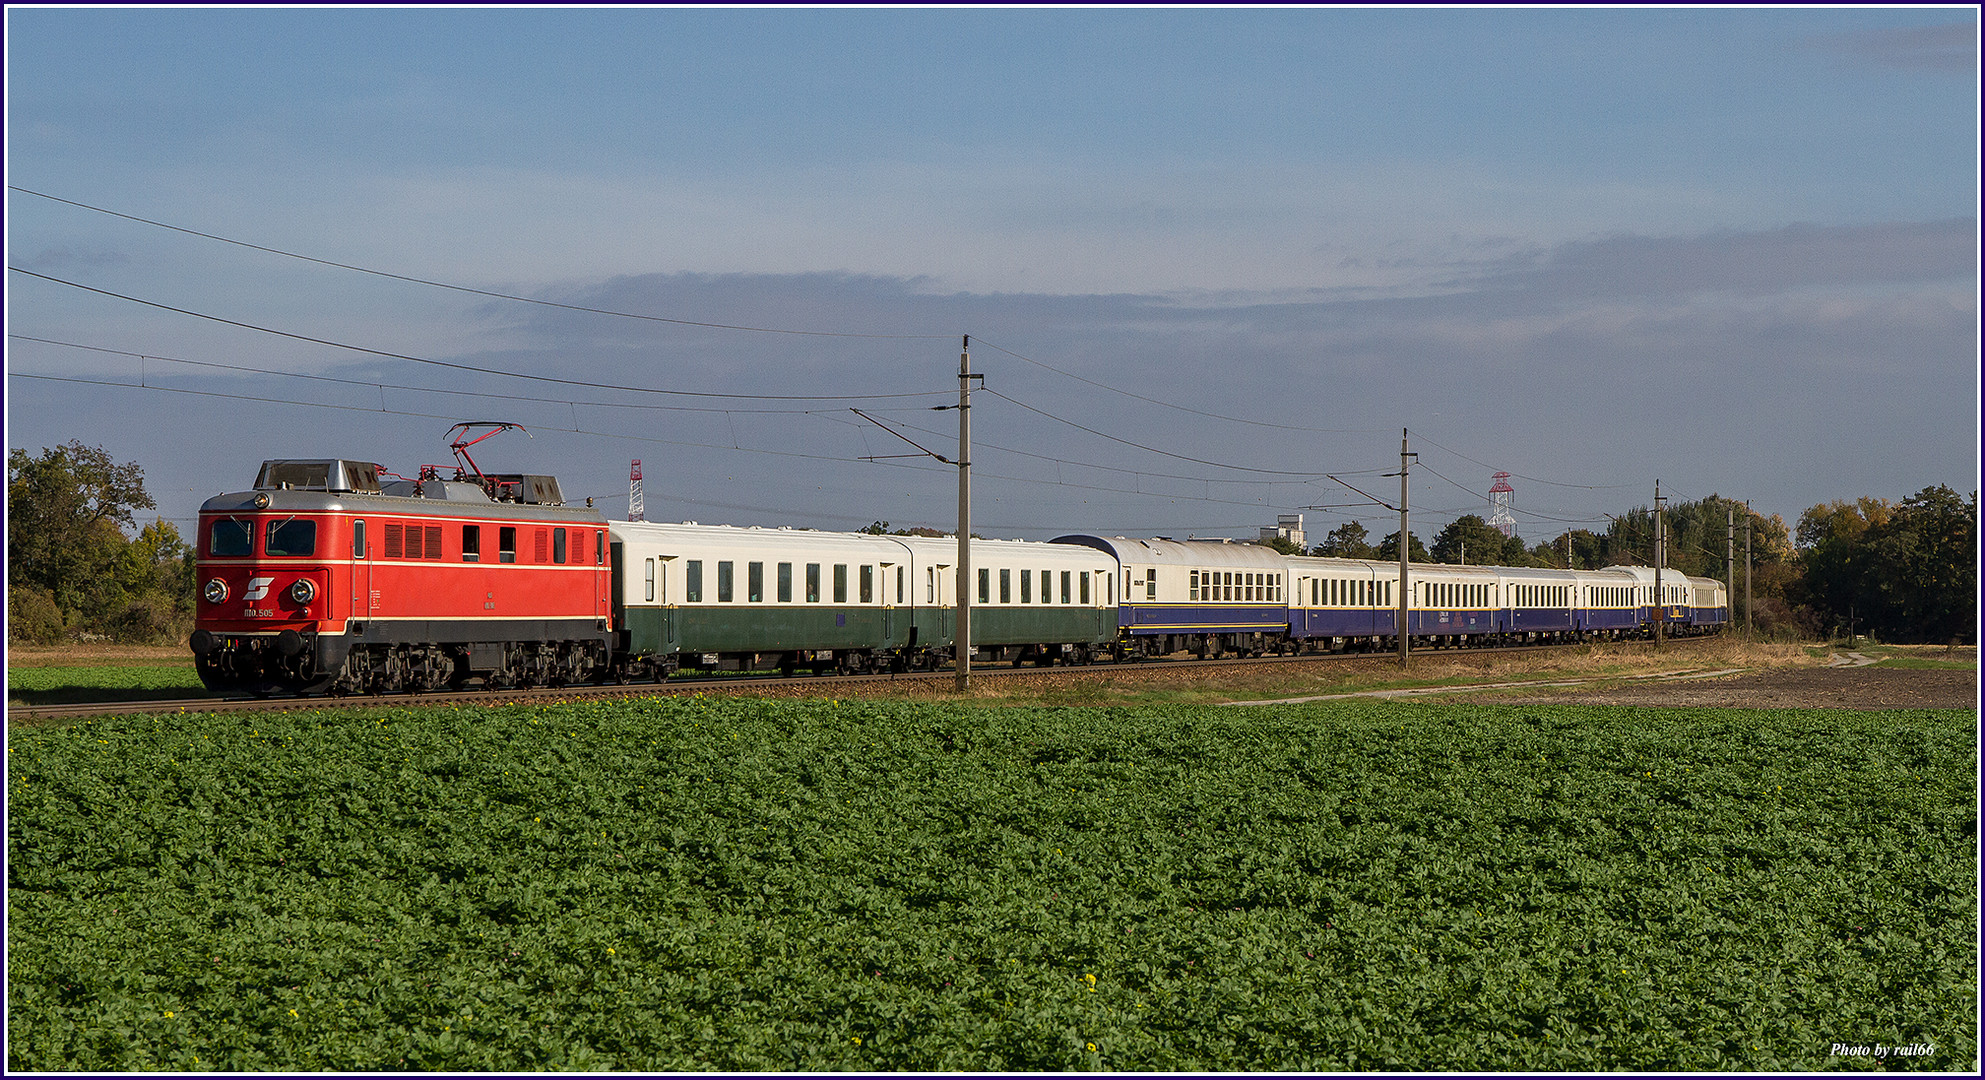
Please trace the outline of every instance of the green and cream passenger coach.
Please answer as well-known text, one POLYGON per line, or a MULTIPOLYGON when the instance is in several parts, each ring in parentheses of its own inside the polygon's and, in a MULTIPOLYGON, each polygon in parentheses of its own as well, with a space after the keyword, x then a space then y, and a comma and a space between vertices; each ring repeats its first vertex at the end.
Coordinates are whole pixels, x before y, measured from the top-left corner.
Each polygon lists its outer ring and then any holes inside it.
MULTIPOLYGON (((674 669, 859 671, 930 669, 955 657, 955 539, 820 532, 798 529, 631 522, 610 525, 622 670, 632 676, 658 677, 674 669)), ((1085 662, 1108 651, 1117 634, 1113 561, 1093 551, 1062 545, 976 539, 972 544, 972 637, 977 659, 1085 662)))

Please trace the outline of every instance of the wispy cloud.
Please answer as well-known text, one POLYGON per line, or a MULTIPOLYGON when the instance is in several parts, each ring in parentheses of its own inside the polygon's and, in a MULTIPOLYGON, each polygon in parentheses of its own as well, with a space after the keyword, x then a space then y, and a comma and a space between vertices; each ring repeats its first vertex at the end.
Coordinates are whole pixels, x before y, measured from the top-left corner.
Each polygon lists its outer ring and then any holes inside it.
POLYGON ((1809 41, 1813 47, 1871 64, 1898 69, 1958 72, 1976 72, 1978 62, 1976 23, 1950 23, 1934 26, 1872 29, 1812 36, 1809 41))

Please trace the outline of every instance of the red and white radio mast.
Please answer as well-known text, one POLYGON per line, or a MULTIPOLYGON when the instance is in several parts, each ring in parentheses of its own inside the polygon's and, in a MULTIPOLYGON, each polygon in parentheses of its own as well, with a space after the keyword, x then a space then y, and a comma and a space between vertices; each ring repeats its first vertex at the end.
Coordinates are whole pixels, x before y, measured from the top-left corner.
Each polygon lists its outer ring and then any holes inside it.
POLYGON ((628 519, 631 522, 645 521, 645 514, 642 485, 642 473, 640 459, 633 459, 630 474, 629 504, 628 519))
POLYGON ((1507 537, 1514 536, 1516 524, 1512 514, 1513 489, 1508 483, 1510 474, 1506 472, 1497 472, 1492 475, 1495 482, 1490 490, 1493 510, 1493 514, 1488 523, 1507 537))

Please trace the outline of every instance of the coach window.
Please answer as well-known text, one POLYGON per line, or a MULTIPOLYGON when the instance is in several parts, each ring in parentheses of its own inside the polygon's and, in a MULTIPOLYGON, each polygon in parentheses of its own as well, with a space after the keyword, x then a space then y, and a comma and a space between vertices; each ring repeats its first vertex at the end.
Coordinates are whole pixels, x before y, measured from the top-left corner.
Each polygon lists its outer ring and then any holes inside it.
POLYGON ((835 564, 833 575, 833 602, 839 604, 846 604, 848 595, 848 576, 846 564, 835 564))
POLYGON ((1012 589, 1011 570, 1003 567, 1000 571, 1000 603, 1005 604, 1011 603, 1012 589))
POLYGON ((985 604, 990 604, 990 570, 986 568, 979 568, 978 573, 978 603, 985 604))
POLYGON ((1041 600, 1043 604, 1053 603, 1053 571, 1043 569, 1040 576, 1041 600))
POLYGON ((499 527, 499 562, 504 563, 516 563, 516 527, 499 527))
POLYGON ((478 562, 480 549, 480 527, 476 525, 463 525, 462 530, 462 562, 478 562))
POLYGON ((874 602, 874 586, 873 567, 864 563, 859 569, 859 602, 863 604, 869 604, 874 602))
POLYGON ((764 583, 764 564, 760 562, 749 562, 748 567, 747 594, 747 602, 758 603, 763 601, 764 583))
POLYGON ((685 602, 694 603, 701 602, 702 598, 703 574, 703 564, 701 560, 690 560, 685 563, 685 602))
POLYGON ((734 592, 734 563, 730 561, 718 561, 717 566, 717 601, 721 603, 732 603, 734 592))
POLYGON ((1072 571, 1061 571, 1061 586, 1060 591, 1062 604, 1068 604, 1072 602, 1072 571))
POLYGON ((931 568, 926 568, 926 604, 935 604, 936 589, 935 570, 931 568))
POLYGON ((1020 586, 1020 603, 1025 604, 1031 602, 1031 571, 1027 569, 1022 569, 1019 576, 1020 586))
POLYGON ((366 558, 365 521, 359 518, 353 522, 353 537, 352 554, 354 558, 361 559, 366 558))
POLYGON ((1199 593, 1200 587, 1200 571, 1196 570, 1189 571, 1189 594, 1188 599, 1192 601, 1196 601, 1200 599, 1199 593))
POLYGON ((906 593, 905 589, 906 577, 906 568, 898 565, 896 576, 896 604, 901 605, 905 603, 906 593))
POLYGON ((267 527, 265 541, 265 554, 269 556, 314 556, 316 521, 290 519, 282 522, 270 522, 267 527))
POLYGON ((820 571, 820 564, 810 563, 806 565, 805 578, 805 598, 807 603, 818 603, 820 599, 821 578, 820 571))
POLYGON ((1155 600, 1157 596, 1157 577, 1156 568, 1154 567, 1147 570, 1146 585, 1146 600, 1155 600))
POLYGON ((1079 583, 1079 602, 1086 606, 1090 604, 1090 573, 1085 571, 1078 575, 1079 583))
POLYGON ((792 569, 793 565, 789 562, 782 562, 777 564, 777 601, 781 603, 792 603, 793 591, 793 576, 792 569))
POLYGON ((645 560, 645 600, 652 603, 656 597, 656 560, 651 558, 645 560))

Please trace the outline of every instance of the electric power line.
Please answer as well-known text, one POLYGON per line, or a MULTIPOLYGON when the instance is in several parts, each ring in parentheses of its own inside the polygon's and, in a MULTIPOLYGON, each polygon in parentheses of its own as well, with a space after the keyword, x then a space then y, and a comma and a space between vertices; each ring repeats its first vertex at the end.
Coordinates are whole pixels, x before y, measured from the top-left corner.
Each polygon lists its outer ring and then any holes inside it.
POLYGON ((62 198, 15 185, 9 185, 10 190, 114 217, 222 243, 311 263, 404 282, 498 299, 594 314, 704 328, 803 336, 900 340, 936 340, 950 338, 951 334, 937 335, 880 334, 787 329, 717 323, 648 315, 555 302, 463 286, 363 267, 242 241, 62 198))
POLYGON ((304 335, 194 311, 57 278, 10 265, 8 269, 12 272, 93 293, 222 324, 359 353, 456 370, 564 385, 629 392, 691 397, 746 400, 811 401, 881 400, 938 396, 939 392, 903 394, 847 395, 772 395, 686 391, 593 382, 514 372, 437 360, 380 350, 304 335))

